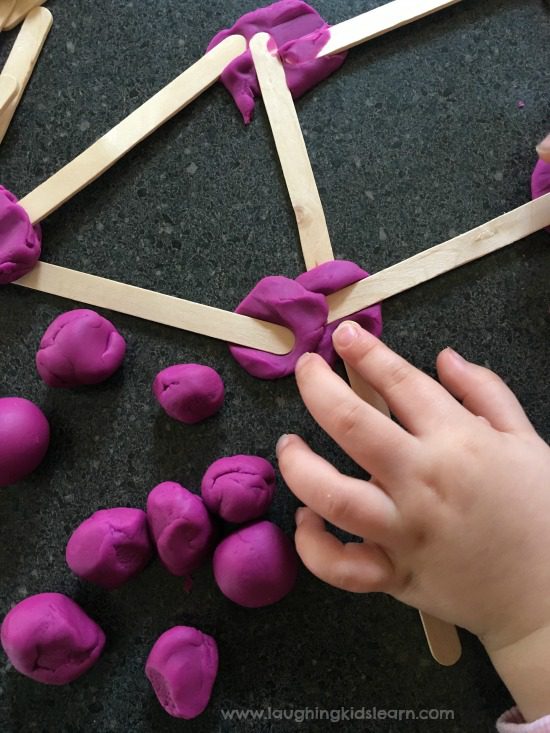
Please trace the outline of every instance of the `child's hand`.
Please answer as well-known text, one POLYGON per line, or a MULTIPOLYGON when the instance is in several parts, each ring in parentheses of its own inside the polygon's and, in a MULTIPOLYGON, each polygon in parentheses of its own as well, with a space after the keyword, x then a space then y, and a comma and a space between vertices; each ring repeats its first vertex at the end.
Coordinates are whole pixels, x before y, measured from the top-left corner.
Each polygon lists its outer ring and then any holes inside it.
POLYGON ((296 546, 304 563, 316 576, 340 588, 357 592, 382 591, 420 609, 470 630, 480 637, 527 719, 550 712, 550 448, 538 437, 514 395, 493 372, 465 361, 449 348, 438 355, 437 368, 441 384, 422 373, 355 324, 345 323, 335 332, 334 341, 338 354, 385 398, 401 427, 359 398, 317 355, 304 355, 297 365, 296 376, 302 399, 316 421, 358 464, 375 477, 369 481, 346 477, 314 452, 297 436, 284 436, 277 447, 280 469, 291 490, 308 506, 297 512, 296 546), (343 544, 325 530, 324 520, 365 539, 363 543, 343 544))

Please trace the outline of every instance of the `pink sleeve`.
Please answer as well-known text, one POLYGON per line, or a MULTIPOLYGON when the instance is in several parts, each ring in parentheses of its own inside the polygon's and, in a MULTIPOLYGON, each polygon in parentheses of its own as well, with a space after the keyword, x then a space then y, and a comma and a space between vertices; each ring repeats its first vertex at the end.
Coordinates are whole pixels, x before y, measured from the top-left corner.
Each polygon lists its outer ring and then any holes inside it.
POLYGON ((550 733, 550 715, 540 719, 531 723, 526 723, 518 708, 514 707, 502 715, 498 720, 496 725, 498 733, 550 733))

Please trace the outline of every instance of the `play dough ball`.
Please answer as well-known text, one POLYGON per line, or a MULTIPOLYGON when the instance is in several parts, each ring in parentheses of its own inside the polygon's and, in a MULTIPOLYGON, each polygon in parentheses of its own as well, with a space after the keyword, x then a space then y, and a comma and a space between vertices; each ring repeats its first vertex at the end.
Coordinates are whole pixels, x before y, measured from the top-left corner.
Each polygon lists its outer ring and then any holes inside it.
POLYGON ((9 611, 2 624, 0 636, 3 648, 14 668, 22 674, 36 681, 53 685, 61 685, 74 681, 89 669, 99 658, 105 643, 105 635, 101 629, 73 600, 59 593, 43 593, 26 598, 9 611))
POLYGON ((143 570, 151 559, 152 546, 148 531, 147 516, 142 510, 122 507, 97 511, 77 527, 70 538, 66 550, 66 561, 71 570, 79 577, 108 589, 117 588, 143 570))
POLYGON ((20 278, 32 270, 40 256, 41 250, 41 230, 39 225, 33 226, 26 211, 18 203, 17 198, 4 187, 0 186, 0 284, 7 284, 20 278))
POLYGON ((48 422, 42 411, 33 403, 26 399, 15 397, 0 398, 0 487, 8 486, 17 482, 24 478, 38 467, 45 455, 49 444, 50 431, 48 422))
POLYGON ((158 485, 150 492, 147 502, 147 513, 149 526, 156 544, 160 559, 169 572, 177 576, 184 576, 194 571, 204 562, 211 551, 215 535, 215 527, 202 499, 175 482, 165 482, 158 485))
POLYGON ((85 385, 94 385, 107 379, 121 366, 126 350, 126 343, 112 323, 94 311, 86 309, 76 309, 62 314, 53 321, 43 335, 36 357, 36 365, 41 378, 51 387, 70 388, 85 385))
POLYGON ((278 526, 268 521, 260 521, 239 529, 222 541, 215 550, 213 561, 213 567, 215 579, 220 589, 225 596, 237 604, 251 608, 263 607, 277 602, 290 592, 295 583, 298 566, 297 555, 291 542, 278 526))
POLYGON ((154 644, 146 663, 145 672, 162 707, 173 717, 189 720, 195 718, 203 712, 208 704, 218 669, 218 650, 214 639, 195 628, 186 626, 176 626, 163 633, 154 644))
POLYGON ((153 391, 155 396, 167 414, 178 421, 188 424, 198 423, 218 412, 224 401, 224 384, 218 373, 213 369, 207 366, 189 363, 171 366, 161 371, 154 380, 153 391))
POLYGON ((275 473, 270 463, 263 458, 251 455, 235 455, 217 460, 207 470, 202 480, 201 489, 202 496, 207 507, 227 521, 238 523, 255 519, 265 513, 271 504, 275 490, 275 473))

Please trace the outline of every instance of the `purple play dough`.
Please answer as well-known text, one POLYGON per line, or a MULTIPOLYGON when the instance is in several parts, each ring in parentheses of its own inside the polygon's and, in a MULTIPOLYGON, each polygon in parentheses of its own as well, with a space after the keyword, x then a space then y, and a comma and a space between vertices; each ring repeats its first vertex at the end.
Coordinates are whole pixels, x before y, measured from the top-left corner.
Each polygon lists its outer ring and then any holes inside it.
MULTIPOLYGON (((539 159, 533 171, 531 179, 531 184, 532 198, 535 199, 540 197, 550 192, 550 164, 544 161, 539 159)), ((546 227, 546 231, 550 232, 550 227, 546 227)))
POLYGON ((230 522, 239 523, 255 519, 265 513, 271 504, 275 490, 275 473, 270 463, 263 458, 251 455, 236 455, 219 459, 210 466, 202 479, 201 490, 202 496, 208 509, 230 522))
MULTIPOLYGON (((219 32, 208 45, 209 50, 231 35, 238 34, 243 36, 249 41, 257 32, 268 32, 274 40, 283 61, 287 83, 294 97, 298 98, 340 68, 346 57, 346 52, 335 54, 319 59, 314 58, 330 38, 330 28, 316 10, 301 0, 281 0, 266 7, 259 8, 244 15, 230 28, 219 32), (298 39, 302 39, 299 44, 293 43, 298 39)), ((249 123, 253 116, 255 100, 260 94, 259 84, 249 49, 227 66, 221 76, 221 80, 232 96, 243 117, 245 124, 249 123)))
MULTIPOLYGON (((353 262, 342 260, 335 260, 321 265, 299 276, 296 281, 308 290, 325 295, 329 295, 342 289, 369 276, 367 272, 353 262)), ((358 312, 325 326, 323 334, 316 350, 332 367, 336 363, 337 355, 332 344, 332 335, 339 324, 344 320, 354 320, 364 328, 379 338, 382 333, 382 307, 378 304, 358 312)))
POLYGON ((48 449, 50 434, 49 423, 41 410, 33 403, 26 399, 15 397, 0 398, 0 487, 8 486, 19 481, 36 469, 43 459, 48 449))
POLYGON ((262 279, 236 309, 236 312, 286 326, 295 334, 295 345, 290 353, 283 356, 239 346, 230 346, 231 354, 245 370, 254 376, 265 379, 274 379, 286 376, 293 372, 298 358, 305 352, 318 352, 332 366, 338 357, 332 346, 332 334, 341 320, 354 320, 378 337, 382 332, 382 314, 380 305, 376 305, 333 323, 327 325, 328 305, 325 296, 335 292, 368 276, 368 273, 352 262, 340 260, 325 263, 299 276, 295 281, 279 276, 273 276, 262 279))
POLYGON ((4 619, 1 629, 1 643, 10 661, 17 671, 33 680, 47 684, 60 685, 72 682, 88 670, 99 658, 105 643, 105 635, 101 629, 73 600, 59 593, 43 593, 26 598, 11 609, 4 619))
POLYGON ((277 602, 289 593, 295 584, 298 567, 298 559, 292 543, 279 527, 269 521, 260 521, 241 528, 223 540, 216 549, 213 560, 213 567, 215 579, 220 589, 225 596, 237 604, 251 608, 263 607, 277 602))
POLYGON ((531 181, 532 196, 534 199, 550 192, 550 164, 544 161, 539 159, 533 171, 531 181))
POLYGON ((218 649, 214 639, 195 628, 186 626, 176 626, 163 633, 154 644, 146 663, 145 672, 162 707, 173 717, 189 720, 201 714, 208 704, 218 670, 218 649))
POLYGON ((299 357, 307 351, 315 351, 323 333, 328 314, 328 307, 324 296, 310 292, 297 282, 281 276, 269 276, 261 280, 238 306, 236 312, 288 327, 295 334, 295 345, 290 353, 283 355, 277 355, 241 346, 230 345, 231 353, 238 363, 248 372, 254 376, 264 379, 276 379, 292 373, 299 357))
POLYGON ((33 226, 26 211, 19 205, 16 196, 0 185, 0 285, 10 283, 20 278, 32 270, 40 256, 41 250, 41 229, 38 224, 33 226))
POLYGON ((112 323, 92 310, 84 309, 76 309, 59 315, 49 326, 43 336, 36 357, 36 365, 41 378, 51 387, 71 388, 83 385, 92 385, 105 381, 121 366, 126 350, 125 342, 112 323))
POLYGON ((148 532, 147 515, 140 509, 120 507, 97 511, 76 528, 69 540, 66 549, 66 560, 70 569, 79 577, 108 589, 117 588, 143 570, 152 557, 152 545, 148 532))
POLYGON ((210 367, 197 364, 190 363, 171 366, 161 371, 156 377, 153 384, 153 393, 167 414, 178 421, 188 424, 195 424, 215 414, 222 406, 224 398, 224 384, 218 373, 210 367))
POLYGON ((160 559, 169 572, 177 576, 183 576, 196 570, 206 559, 212 548, 215 535, 215 527, 202 499, 175 482, 165 482, 158 485, 150 492, 147 502, 147 513, 149 526, 156 544, 160 559))

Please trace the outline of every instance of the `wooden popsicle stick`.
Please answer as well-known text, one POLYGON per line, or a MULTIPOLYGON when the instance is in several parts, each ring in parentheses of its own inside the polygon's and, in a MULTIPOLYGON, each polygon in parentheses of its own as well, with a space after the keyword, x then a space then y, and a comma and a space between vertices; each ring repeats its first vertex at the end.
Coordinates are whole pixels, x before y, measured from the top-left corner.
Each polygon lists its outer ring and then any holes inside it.
POLYGON ((73 160, 27 195, 19 202, 26 210, 33 224, 39 222, 96 179, 133 148, 194 100, 217 80, 227 65, 246 50, 246 40, 241 36, 234 35, 227 38, 208 52, 199 60, 119 123, 73 160))
POLYGON ((17 93, 19 86, 15 78, 6 74, 0 74, 0 117, 17 93))
POLYGON ((277 54, 273 54, 267 49, 271 37, 265 33, 259 33, 251 39, 250 46, 264 102, 268 115, 281 165, 298 226, 303 255, 308 269, 333 259, 333 254, 324 213, 291 94, 287 86, 283 66, 277 54))
POLYGON ((281 326, 231 312, 81 272, 39 261, 31 272, 18 280, 13 284, 114 311, 233 343, 278 354, 288 353, 294 346, 294 337, 291 331, 281 326))
POLYGON ((16 0, 0 0, 0 30, 3 30, 16 4, 16 0))
POLYGON ((431 615, 421 611, 420 616, 430 651, 435 660, 443 666, 452 666, 458 662, 462 654, 462 648, 459 635, 456 627, 445 622, 431 615))
POLYGON ((391 31, 458 3, 461 0, 394 0, 374 9, 330 27, 330 39, 318 54, 317 58, 344 51, 362 43, 366 42, 391 31))
POLYGON ((358 282, 328 297, 329 307, 328 323, 345 317, 452 270, 516 242, 550 225, 550 193, 506 213, 468 232, 419 253, 403 261, 358 282))
MULTIPOLYGON (((283 68, 278 56, 271 54, 268 45, 270 38, 268 34, 258 34, 249 43, 264 101, 284 175, 296 215, 304 259, 308 270, 320 264, 334 259, 328 231, 322 206, 292 97, 288 89, 283 68), (311 212, 315 217, 315 237, 313 237, 310 221, 301 216, 304 202, 308 202, 311 212), (319 239, 324 243, 321 260, 318 247, 319 239)), ((421 617, 430 650, 435 659, 442 664, 453 664, 460 656, 460 643, 455 627, 421 613, 421 617)), ((381 396, 350 367, 345 364, 351 387, 359 397, 389 416, 389 408, 381 396)))
POLYGON ((4 27, 5 30, 11 30, 23 20, 33 9, 42 5, 47 1, 45 0, 16 0, 8 17, 5 22, 4 27))
POLYGON ((36 8, 28 14, 19 32, 1 73, 12 77, 17 81, 18 90, 0 116, 0 143, 4 137, 26 87, 43 46, 52 24, 52 15, 46 8, 36 8))

